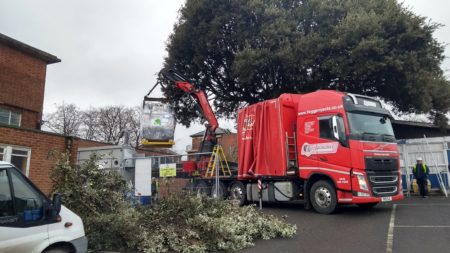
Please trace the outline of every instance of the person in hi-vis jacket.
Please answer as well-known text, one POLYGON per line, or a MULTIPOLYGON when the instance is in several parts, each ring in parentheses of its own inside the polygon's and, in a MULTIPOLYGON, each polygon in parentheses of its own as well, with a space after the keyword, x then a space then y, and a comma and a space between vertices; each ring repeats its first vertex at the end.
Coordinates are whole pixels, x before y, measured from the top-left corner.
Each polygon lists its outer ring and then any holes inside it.
POLYGON ((417 158, 417 163, 413 167, 413 174, 417 181, 417 184, 420 190, 420 196, 424 198, 428 197, 427 194, 427 184, 428 180, 429 170, 428 166, 424 163, 421 157, 417 158))

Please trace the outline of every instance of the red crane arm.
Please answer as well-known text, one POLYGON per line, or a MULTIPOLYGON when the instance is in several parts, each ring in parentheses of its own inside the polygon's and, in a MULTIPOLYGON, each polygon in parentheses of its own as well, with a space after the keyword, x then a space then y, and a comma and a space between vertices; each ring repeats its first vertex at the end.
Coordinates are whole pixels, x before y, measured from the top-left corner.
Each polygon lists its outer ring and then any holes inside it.
POLYGON ((175 81, 176 87, 180 89, 194 97, 203 110, 204 117, 205 117, 209 124, 209 129, 213 134, 218 127, 218 123, 217 119, 214 114, 207 98, 205 92, 199 89, 196 89, 194 85, 188 82, 182 81, 175 81))

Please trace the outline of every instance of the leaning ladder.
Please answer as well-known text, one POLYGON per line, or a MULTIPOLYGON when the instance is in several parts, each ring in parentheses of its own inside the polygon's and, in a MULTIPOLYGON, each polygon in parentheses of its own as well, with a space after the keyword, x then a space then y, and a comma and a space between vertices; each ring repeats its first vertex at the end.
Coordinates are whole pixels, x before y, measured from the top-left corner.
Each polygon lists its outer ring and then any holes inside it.
POLYGON ((298 166, 297 155, 297 150, 296 133, 294 132, 292 137, 289 137, 287 131, 285 136, 286 138, 285 144, 286 142, 286 159, 287 165, 286 163, 287 168, 293 167, 297 167, 298 166))
POLYGON ((231 171, 224 153, 223 149, 221 145, 215 145, 209 161, 205 175, 205 177, 211 177, 215 176, 215 174, 216 166, 220 166, 221 171, 223 176, 231 176, 231 171))
MULTIPOLYGON (((440 171, 436 160, 433 153, 432 152, 428 141, 426 137, 426 135, 424 135, 424 140, 429 153, 430 153, 432 159, 435 166, 435 171, 437 176, 438 182, 440 186, 442 192, 444 193, 445 197, 448 197, 448 194, 445 186, 441 175, 441 171, 440 171)), ((424 154, 425 154, 425 150, 424 150, 424 154)), ((424 149, 424 146, 423 148, 424 149)))

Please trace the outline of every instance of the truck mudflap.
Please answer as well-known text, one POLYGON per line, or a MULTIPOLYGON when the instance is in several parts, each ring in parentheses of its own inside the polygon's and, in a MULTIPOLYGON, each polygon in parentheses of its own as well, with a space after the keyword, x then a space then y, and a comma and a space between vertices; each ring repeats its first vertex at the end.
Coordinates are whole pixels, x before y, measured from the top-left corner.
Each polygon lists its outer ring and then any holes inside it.
POLYGON ((379 197, 368 196, 368 197, 353 196, 351 192, 346 192, 338 190, 337 192, 338 198, 338 203, 341 204, 355 204, 372 203, 387 202, 391 202, 398 201, 404 199, 403 191, 398 194, 393 196, 379 197))

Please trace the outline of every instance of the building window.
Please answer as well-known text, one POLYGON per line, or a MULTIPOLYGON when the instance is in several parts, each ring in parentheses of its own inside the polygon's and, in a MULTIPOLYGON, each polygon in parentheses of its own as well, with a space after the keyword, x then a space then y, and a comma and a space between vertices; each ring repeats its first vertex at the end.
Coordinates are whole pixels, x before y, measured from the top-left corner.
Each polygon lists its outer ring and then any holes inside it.
POLYGON ((20 127, 21 123, 21 113, 9 110, 4 108, 0 108, 0 123, 9 125, 16 126, 20 127))
POLYGON ((4 161, 9 162, 22 171, 23 174, 27 176, 29 175, 29 166, 30 162, 31 150, 28 148, 9 146, 3 145, 5 146, 0 146, 0 160, 4 161))

